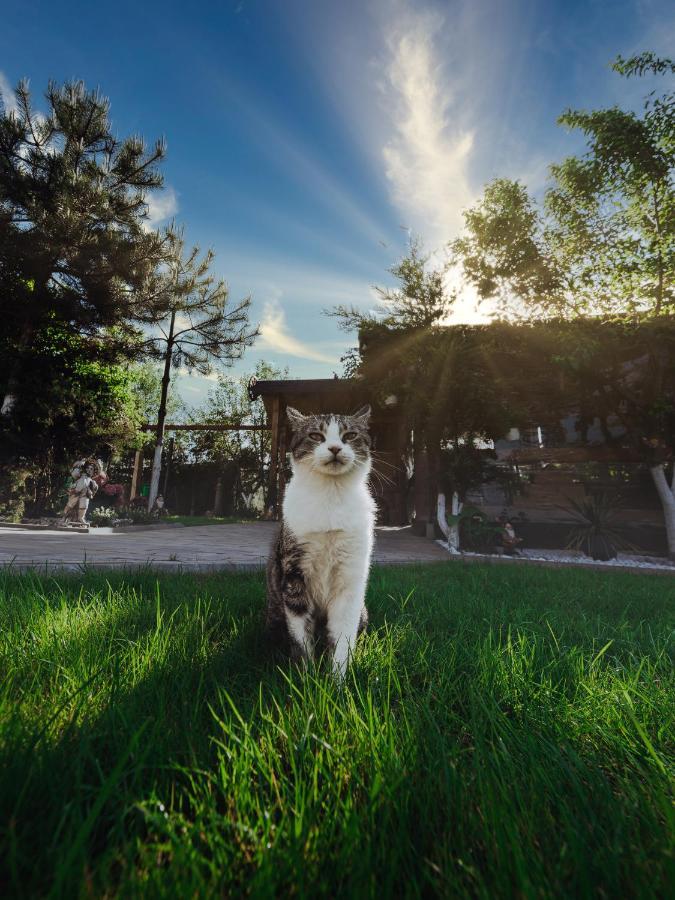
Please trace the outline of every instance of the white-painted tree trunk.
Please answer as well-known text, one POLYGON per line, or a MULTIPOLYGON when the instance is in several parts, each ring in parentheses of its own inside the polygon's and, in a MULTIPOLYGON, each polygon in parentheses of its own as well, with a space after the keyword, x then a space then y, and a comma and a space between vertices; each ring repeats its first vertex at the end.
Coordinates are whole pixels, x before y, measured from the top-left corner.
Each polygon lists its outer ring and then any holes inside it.
MULTIPOLYGON (((446 499, 445 494, 439 493, 437 499, 437 520, 440 528, 445 536, 447 545, 449 552, 456 554, 460 553, 459 545, 460 541, 458 524, 452 525, 448 524, 446 516, 446 499)), ((463 505, 459 498, 457 492, 453 492, 451 503, 451 515, 456 516, 461 512, 463 505)))
POLYGON ((664 465, 660 464, 649 468, 662 505, 666 530, 669 557, 675 561, 675 465, 673 469, 672 481, 670 486, 666 477, 664 465))
POLYGON ((448 537, 449 529, 446 518, 446 498, 444 493, 439 493, 437 497, 437 522, 447 541, 448 537))
POLYGON ((4 396, 1 408, 0 409, 0 416, 9 415, 14 407, 16 403, 17 397, 16 395, 8 391, 4 396))

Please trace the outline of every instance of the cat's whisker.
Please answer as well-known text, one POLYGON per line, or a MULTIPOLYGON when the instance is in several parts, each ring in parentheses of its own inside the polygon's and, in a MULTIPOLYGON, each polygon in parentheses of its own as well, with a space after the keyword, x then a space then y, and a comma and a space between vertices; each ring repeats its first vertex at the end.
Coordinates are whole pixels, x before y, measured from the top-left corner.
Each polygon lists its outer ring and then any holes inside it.
POLYGON ((386 484, 390 486, 395 486, 395 481, 388 476, 374 468, 371 471, 371 475, 375 477, 379 480, 380 484, 386 484))
POLYGON ((376 452, 371 452, 371 457, 375 463, 382 466, 386 466, 393 470, 399 471, 402 466, 393 464, 384 458, 376 452))

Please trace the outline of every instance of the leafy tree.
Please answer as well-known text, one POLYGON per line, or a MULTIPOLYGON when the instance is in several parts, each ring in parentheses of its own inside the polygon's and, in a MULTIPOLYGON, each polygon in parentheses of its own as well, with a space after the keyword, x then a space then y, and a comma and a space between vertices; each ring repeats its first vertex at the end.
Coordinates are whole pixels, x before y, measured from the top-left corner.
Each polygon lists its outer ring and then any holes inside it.
POLYGON ((521 318, 555 314, 568 309, 575 301, 571 286, 559 266, 550 242, 550 234, 534 202, 523 185, 500 177, 488 185, 481 200, 464 213, 465 233, 451 244, 454 260, 460 263, 466 280, 475 287, 480 299, 493 301, 499 313, 512 318, 521 318))
POLYGON ((147 212, 147 193, 163 183, 157 167, 165 152, 160 141, 148 153, 141 138, 116 139, 111 130, 108 101, 75 81, 60 87, 51 82, 46 93, 47 112, 44 116, 35 111, 26 82, 16 88, 17 111, 0 110, 0 307, 11 365, 5 367, 4 414, 10 411, 25 382, 24 374, 32 364, 34 338, 43 326, 57 320, 79 335, 107 341, 120 353, 129 349, 130 339, 139 335, 134 323, 156 320, 164 298, 157 294, 154 275, 163 250, 163 238, 143 227, 147 212))
POLYGON ((166 235, 169 251, 165 257, 162 273, 163 286, 162 293, 168 313, 167 318, 159 325, 157 333, 146 342, 149 350, 163 359, 163 372, 157 417, 156 440, 148 504, 151 510, 158 492, 168 395, 172 368, 176 367, 209 375, 214 362, 229 364, 241 357, 245 349, 252 344, 258 333, 258 328, 249 326, 250 297, 228 308, 228 289, 223 279, 217 279, 211 272, 214 256, 210 249, 201 258, 198 246, 186 252, 183 233, 168 228, 166 235))
MULTIPOLYGON (((671 312, 675 301, 675 92, 647 96, 642 115, 614 107, 590 112, 567 110, 559 119, 560 124, 582 131, 587 140, 587 152, 552 166, 553 185, 546 193, 541 212, 521 184, 500 178, 488 186, 480 202, 465 213, 466 233, 451 244, 454 257, 482 299, 497 299, 500 309, 513 315, 660 314, 671 312)), ((613 67, 623 77, 675 72, 674 62, 647 53, 625 60, 619 57, 613 67)))
POLYGON ((17 110, 9 112, 0 104, 0 313, 4 325, 0 333, 0 464, 4 479, 13 481, 13 496, 20 499, 20 480, 32 475, 36 505, 47 504, 48 487, 73 457, 113 439, 127 439, 134 417, 127 376, 119 364, 139 353, 141 326, 159 317, 163 299, 158 293, 157 266, 164 251, 165 239, 145 227, 148 193, 162 185, 158 166, 164 152, 161 142, 148 152, 138 136, 120 140, 112 134, 108 102, 96 92, 87 92, 80 81, 58 86, 50 82, 46 95, 46 115, 35 111, 26 83, 19 84, 16 93, 17 110))
MULTIPOLYGON (((213 511, 218 514, 223 501, 222 488, 224 470, 233 467, 236 471, 235 485, 235 507, 245 511, 250 509, 251 501, 257 494, 262 496, 263 508, 267 509, 271 442, 271 433, 265 429, 267 417, 262 399, 251 401, 248 390, 250 375, 234 379, 221 374, 216 388, 210 394, 205 404, 193 413, 193 420, 201 422, 227 423, 236 426, 255 426, 258 430, 235 430, 216 432, 196 432, 191 451, 197 459, 215 463, 218 472, 213 511)), ((288 376, 288 371, 279 369, 264 361, 258 361, 253 377, 257 380, 283 378, 288 376)))
POLYGON ((30 513, 39 513, 56 502, 65 472, 74 459, 84 454, 108 455, 114 447, 131 441, 138 425, 137 408, 132 390, 132 375, 125 366, 119 365, 105 342, 97 343, 69 331, 55 319, 52 325, 42 327, 33 339, 31 367, 24 373, 22 387, 11 413, 12 428, 3 432, 2 459, 12 461, 0 474, 4 490, 3 513, 19 518, 27 501, 30 513), (27 490, 22 490, 21 485, 27 481, 27 490), (17 483, 16 472, 22 473, 17 483), (13 490, 6 490, 13 481, 13 490))
POLYGON ((353 306, 340 305, 325 313, 340 320, 340 327, 347 332, 356 331, 370 324, 378 323, 392 329, 415 329, 430 328, 448 315, 455 299, 455 294, 449 290, 445 280, 447 266, 434 269, 429 267, 430 255, 425 255, 419 238, 412 238, 406 255, 389 270, 399 284, 397 288, 374 287, 381 300, 371 312, 365 313, 353 306))
MULTIPOLYGON (((136 363, 129 367, 129 372, 131 380, 131 388, 140 422, 144 424, 155 421, 160 403, 162 390, 162 374, 156 362, 146 361, 141 363, 136 363)), ((166 418, 172 421, 180 421, 184 416, 184 403, 174 384, 170 384, 167 396, 166 407, 166 418)), ((146 432, 146 438, 151 441, 154 437, 146 432)))

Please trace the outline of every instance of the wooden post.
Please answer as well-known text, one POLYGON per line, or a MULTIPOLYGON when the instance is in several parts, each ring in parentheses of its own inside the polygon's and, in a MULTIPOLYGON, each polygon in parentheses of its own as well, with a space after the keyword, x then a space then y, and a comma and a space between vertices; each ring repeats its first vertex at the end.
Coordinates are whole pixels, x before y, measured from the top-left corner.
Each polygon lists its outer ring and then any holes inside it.
POLYGON ((272 398, 271 429, 271 444, 269 482, 268 493, 268 509, 276 517, 278 512, 277 491, 278 458, 279 454, 279 434, 280 412, 280 398, 278 394, 272 398))
POLYGON ((143 454, 143 450, 137 450, 135 454, 131 486, 130 495, 130 502, 136 498, 139 485, 140 475, 142 471, 143 454))
POLYGON ((286 473, 285 469, 286 463, 286 447, 287 429, 285 413, 285 405, 280 410, 279 435, 279 481, 277 507, 277 512, 279 513, 284 496, 286 479, 286 473))

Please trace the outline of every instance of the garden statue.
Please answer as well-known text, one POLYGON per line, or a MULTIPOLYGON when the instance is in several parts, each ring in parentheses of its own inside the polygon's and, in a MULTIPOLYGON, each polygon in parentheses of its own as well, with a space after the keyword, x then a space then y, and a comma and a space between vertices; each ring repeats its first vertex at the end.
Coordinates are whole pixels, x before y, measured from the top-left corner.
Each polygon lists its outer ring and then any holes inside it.
POLYGON ((512 521, 508 519, 498 519, 499 522, 502 527, 501 536, 502 546, 507 555, 520 555, 516 545, 522 543, 522 538, 519 538, 516 534, 512 521))
POLYGON ((158 494, 153 507, 151 514, 156 517, 160 517, 166 515, 167 511, 165 506, 165 502, 162 494, 158 494))
POLYGON ((90 500, 96 493, 101 485, 107 481, 101 462, 93 459, 82 459, 75 462, 71 470, 72 484, 68 491, 68 499, 64 508, 62 520, 64 524, 72 523, 82 525, 87 524, 86 515, 90 500))

